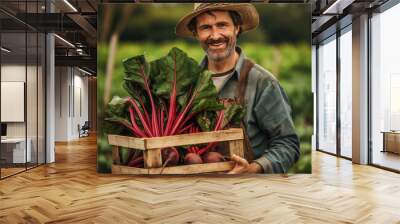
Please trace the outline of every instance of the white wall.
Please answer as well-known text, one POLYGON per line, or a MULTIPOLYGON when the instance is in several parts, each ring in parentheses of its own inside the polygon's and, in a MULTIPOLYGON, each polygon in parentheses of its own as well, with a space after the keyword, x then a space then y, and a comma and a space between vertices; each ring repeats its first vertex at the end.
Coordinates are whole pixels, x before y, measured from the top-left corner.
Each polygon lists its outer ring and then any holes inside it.
POLYGON ((79 135, 77 127, 78 127, 78 124, 83 125, 85 121, 88 121, 88 80, 87 76, 83 76, 81 75, 85 75, 79 71, 79 70, 74 69, 74 80, 73 84, 74 88, 74 93, 73 91, 74 96, 72 96, 74 100, 74 108, 72 108, 72 113, 73 117, 72 122, 72 127, 71 134, 75 139, 79 135))
MULTIPOLYGON (((1 67, 1 80, 4 81, 20 81, 25 82, 25 75, 26 73, 25 68, 26 70, 25 64, 21 65, 15 64, 3 64, 1 67)), ((29 65, 28 68, 29 70, 29 65)))
MULTIPOLYGON (((32 160, 34 163, 38 157, 40 163, 44 163, 44 152, 45 148, 44 133, 45 135, 44 127, 45 123, 43 110, 44 110, 44 92, 43 85, 44 87, 43 79, 44 75, 41 66, 38 67, 29 65, 13 63, 15 64, 3 64, 1 67, 1 82, 22 82, 26 83, 26 101, 22 103, 24 104, 19 110, 20 113, 26 114, 26 120, 19 122, 7 122, 7 137, 12 138, 25 138, 25 134, 29 140, 31 150, 32 160), (25 79, 27 76, 27 82, 25 79)), ((8 113, 13 113, 12 108, 2 106, 1 111, 8 113)), ((24 90, 19 90, 20 94, 24 94, 24 90)), ((2 98, 7 96, 2 95, 2 98)))
POLYGON ((68 102, 69 98, 68 94, 69 90, 68 91, 70 80, 68 73, 69 69, 66 67, 56 67, 55 70, 55 141, 68 141, 68 102))
MULTIPOLYGON (((23 65, 13 64, 9 64, 7 65, 2 65, 1 68, 1 81, 16 81, 25 82, 25 75, 26 73, 25 68, 26 70, 25 64, 23 65)), ((7 122, 7 136, 10 137, 25 137, 25 123, 23 122, 7 122)), ((7 108, 1 108, 1 110, 7 110, 7 108)))
POLYGON ((55 123, 56 127, 55 138, 56 141, 67 141, 79 138, 78 128, 78 124, 82 126, 88 119, 88 78, 81 72, 78 69, 70 67, 56 67, 56 75, 55 108, 55 123))

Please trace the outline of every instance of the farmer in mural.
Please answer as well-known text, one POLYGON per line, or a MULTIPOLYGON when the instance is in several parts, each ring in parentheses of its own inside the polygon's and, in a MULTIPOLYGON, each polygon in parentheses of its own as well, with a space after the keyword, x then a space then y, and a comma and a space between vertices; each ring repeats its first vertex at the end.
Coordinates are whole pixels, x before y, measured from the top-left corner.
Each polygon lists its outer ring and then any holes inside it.
POLYGON ((275 77, 266 70, 246 57, 243 49, 236 45, 237 38, 242 33, 256 28, 259 22, 258 12, 253 5, 246 3, 233 4, 223 3, 197 3, 192 12, 182 18, 176 26, 176 34, 180 36, 196 38, 206 54, 201 64, 202 67, 214 73, 213 80, 221 98, 228 98, 235 99, 246 107, 246 112, 242 126, 246 131, 246 149, 245 158, 235 156, 231 158, 236 164, 229 174, 254 173, 285 173, 298 159, 300 154, 298 137, 295 131, 291 115, 291 110, 286 94, 275 77))

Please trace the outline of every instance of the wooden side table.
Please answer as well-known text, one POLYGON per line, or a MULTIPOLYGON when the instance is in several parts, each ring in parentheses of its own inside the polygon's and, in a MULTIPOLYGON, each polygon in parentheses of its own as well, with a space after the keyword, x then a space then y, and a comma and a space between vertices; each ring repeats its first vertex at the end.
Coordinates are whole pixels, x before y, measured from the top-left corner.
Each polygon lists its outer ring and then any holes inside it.
POLYGON ((389 132, 380 132, 383 133, 383 151, 381 152, 390 152, 398 154, 400 154, 400 132, 391 131, 389 132))

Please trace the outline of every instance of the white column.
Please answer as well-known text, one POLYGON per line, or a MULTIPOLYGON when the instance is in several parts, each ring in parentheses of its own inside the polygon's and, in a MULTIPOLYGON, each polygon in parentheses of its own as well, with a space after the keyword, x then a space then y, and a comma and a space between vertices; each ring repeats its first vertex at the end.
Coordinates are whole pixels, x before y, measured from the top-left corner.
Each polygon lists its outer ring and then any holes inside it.
POLYGON ((51 163, 55 161, 55 150, 54 146, 55 126, 55 57, 54 50, 55 46, 54 39, 54 34, 47 34, 46 40, 47 50, 46 54, 47 60, 47 75, 46 79, 47 85, 47 105, 46 112, 47 116, 46 118, 47 124, 46 128, 47 132, 46 141, 47 145, 46 154, 46 163, 51 163))
POLYGON ((352 93, 353 97, 352 104, 352 161, 359 164, 368 164, 368 38, 368 16, 365 14, 353 19, 352 30, 353 31, 352 38, 352 70, 353 74, 352 85, 352 93))
POLYGON ((313 120, 314 126, 313 130, 313 134, 311 138, 312 148, 312 150, 316 150, 316 132, 317 126, 316 119, 317 115, 316 100, 317 95, 316 78, 316 62, 317 64, 316 57, 316 46, 314 45, 312 45, 312 78, 311 82, 313 97, 313 120))
MULTIPOLYGON (((54 34, 50 33, 46 35, 46 97, 46 147, 46 163, 50 163, 55 162, 55 147, 54 143, 55 129, 55 45, 54 34)), ((46 12, 54 12, 54 6, 49 0, 46 5, 47 8, 46 12)))

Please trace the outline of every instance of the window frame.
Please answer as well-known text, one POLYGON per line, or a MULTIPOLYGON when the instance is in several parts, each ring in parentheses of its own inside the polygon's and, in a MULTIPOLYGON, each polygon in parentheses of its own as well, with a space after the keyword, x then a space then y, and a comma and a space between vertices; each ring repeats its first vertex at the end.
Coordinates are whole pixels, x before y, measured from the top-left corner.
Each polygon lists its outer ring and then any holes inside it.
MULTIPOLYGON (((341 101, 340 96, 340 83, 341 79, 340 54, 340 37, 348 32, 352 32, 352 22, 348 22, 350 17, 344 17, 343 20, 345 21, 337 21, 345 25, 332 34, 323 39, 319 40, 316 45, 316 53, 315 57, 316 65, 316 91, 317 89, 316 99, 316 151, 322 152, 328 154, 349 160, 350 160, 351 162, 352 158, 342 155, 341 150, 341 129, 340 106, 341 101), (319 137, 319 121, 320 123, 319 112, 320 112, 319 107, 320 101, 318 92, 320 83, 319 64, 319 55, 318 50, 321 44, 326 43, 331 41, 336 41, 336 103, 336 152, 334 153, 328 151, 320 148, 319 137), (333 35, 336 38, 332 38, 333 35)), ((335 24, 331 26, 337 26, 335 24)))

